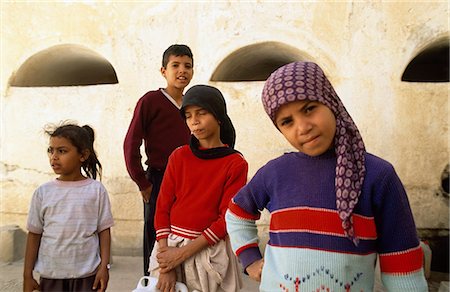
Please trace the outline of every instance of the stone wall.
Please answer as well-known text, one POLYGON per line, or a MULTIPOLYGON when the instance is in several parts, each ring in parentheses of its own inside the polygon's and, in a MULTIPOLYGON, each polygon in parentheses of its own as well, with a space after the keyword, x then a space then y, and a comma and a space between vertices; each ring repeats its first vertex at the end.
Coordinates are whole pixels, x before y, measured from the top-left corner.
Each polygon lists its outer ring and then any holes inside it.
MULTIPOLYGON (((408 192, 418 228, 448 230, 448 199, 436 194, 440 184, 441 173, 449 159, 448 112, 448 83, 420 83, 402 82, 401 77, 408 63, 428 45, 443 39, 448 41, 448 6, 446 2, 349 3, 230 3, 125 2, 8 3, 2 2, 1 53, 1 133, 0 142, 1 204, 0 209, 1 225, 18 225, 25 229, 28 206, 34 189, 40 184, 54 177, 48 163, 45 151, 48 142, 42 130, 45 124, 69 119, 93 126, 97 133, 96 148, 104 168, 103 181, 109 192, 116 224, 112 230, 114 254, 140 255, 142 242, 142 205, 137 188, 126 173, 122 151, 122 143, 137 99, 149 90, 166 85, 159 72, 162 52, 172 43, 186 43, 193 49, 195 73, 191 84, 207 83, 220 88, 227 100, 230 115, 237 130, 237 147, 250 163, 249 178, 266 162, 291 148, 265 115, 260 100, 263 81, 227 82, 210 81, 216 69, 229 56, 248 45, 257 45, 258 50, 248 51, 233 61, 258 68, 251 59, 281 58, 308 59, 319 63, 328 76, 359 128, 369 151, 386 159, 394 165, 408 192), (14 87, 9 85, 21 65, 34 54, 60 44, 74 44, 86 47, 107 59, 115 69, 119 83, 106 85, 55 87, 14 87), (285 50, 285 56, 272 49, 268 44, 285 50)), ((260 230, 266 230, 267 216, 263 216, 260 230)))

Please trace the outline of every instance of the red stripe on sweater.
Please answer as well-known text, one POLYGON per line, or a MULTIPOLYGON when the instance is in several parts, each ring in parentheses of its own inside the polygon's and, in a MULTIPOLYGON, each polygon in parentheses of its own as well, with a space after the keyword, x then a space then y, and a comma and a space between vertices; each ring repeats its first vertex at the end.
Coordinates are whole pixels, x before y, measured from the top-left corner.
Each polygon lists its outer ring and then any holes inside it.
POLYGON ((380 264, 381 272, 385 273, 396 274, 404 274, 414 272, 421 269, 423 265, 423 253, 422 249, 419 245, 418 247, 410 249, 405 251, 386 254, 380 254, 380 264))
MULTIPOLYGON (((293 208, 281 210, 272 213, 271 215, 270 232, 306 232, 344 236, 344 232, 341 219, 340 219, 337 211, 317 208, 308 208, 303 207, 299 208, 293 208)), ((376 226, 373 217, 367 217, 355 214, 353 216, 354 229, 357 237, 365 239, 373 239, 377 238, 376 226)))
POLYGON ((235 253, 237 257, 238 256, 240 255, 240 253, 249 248, 255 248, 253 247, 259 248, 258 244, 256 243, 250 243, 252 244, 245 245, 237 249, 235 253))
POLYGON ((229 210, 237 217, 249 220, 257 220, 260 218, 260 214, 257 214, 257 215, 249 213, 236 204, 235 204, 233 200, 231 200, 228 206, 229 210))

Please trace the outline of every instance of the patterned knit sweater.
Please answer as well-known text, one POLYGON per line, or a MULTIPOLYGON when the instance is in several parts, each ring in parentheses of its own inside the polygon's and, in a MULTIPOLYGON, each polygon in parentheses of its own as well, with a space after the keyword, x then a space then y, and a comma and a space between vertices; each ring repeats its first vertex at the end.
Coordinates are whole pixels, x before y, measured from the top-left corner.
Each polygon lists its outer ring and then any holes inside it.
POLYGON ((428 291, 422 268, 422 253, 416 233, 415 225, 405 190, 391 164, 371 154, 366 154, 366 167, 367 171, 361 195, 353 213, 353 221, 356 234, 360 241, 357 247, 345 236, 336 208, 335 185, 335 175, 336 159, 335 154, 331 151, 316 157, 310 157, 299 152, 289 153, 271 161, 259 170, 252 179, 233 199, 226 214, 227 229, 230 236, 233 249, 245 267, 262 257, 258 245, 258 237, 255 223, 264 207, 270 212, 270 221, 269 240, 265 252, 260 291, 372 291, 374 286, 374 275, 377 256, 379 256, 383 285, 390 291, 428 291))
POLYGON ((178 148, 171 154, 158 197, 155 218, 155 225, 157 240, 167 237, 171 233, 190 239, 194 239, 203 234, 210 244, 213 245, 223 239, 227 235, 224 216, 231 198, 244 186, 247 180, 248 165, 243 156, 238 153, 231 154, 221 158, 209 159, 200 159, 193 154, 189 146, 186 145, 178 148))

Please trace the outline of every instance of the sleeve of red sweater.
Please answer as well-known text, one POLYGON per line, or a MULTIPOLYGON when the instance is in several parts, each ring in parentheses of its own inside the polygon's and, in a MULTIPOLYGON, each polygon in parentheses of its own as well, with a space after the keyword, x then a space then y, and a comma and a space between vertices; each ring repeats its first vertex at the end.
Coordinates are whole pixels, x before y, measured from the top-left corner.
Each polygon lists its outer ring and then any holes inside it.
POLYGON ((247 162, 242 158, 234 163, 229 169, 226 181, 224 185, 224 192, 221 201, 219 211, 219 215, 218 219, 214 222, 202 233, 206 238, 210 245, 214 245, 226 236, 227 234, 225 219, 225 214, 227 210, 229 204, 231 200, 241 188, 245 185, 247 180, 248 166, 247 162))
POLYGON ((127 170, 131 178, 138 186, 140 191, 150 187, 150 183, 146 180, 146 174, 141 162, 142 156, 140 152, 140 148, 145 135, 145 114, 149 110, 144 101, 146 100, 142 97, 138 102, 135 108, 134 113, 124 140, 124 146, 123 144, 125 162, 127 170))
POLYGON ((157 201, 156 208, 154 225, 156 232, 156 239, 157 241, 163 238, 167 238, 171 231, 170 213, 172 208, 172 206, 175 201, 175 179, 176 175, 174 165, 175 165, 175 161, 172 154, 169 158, 166 170, 165 171, 157 201))

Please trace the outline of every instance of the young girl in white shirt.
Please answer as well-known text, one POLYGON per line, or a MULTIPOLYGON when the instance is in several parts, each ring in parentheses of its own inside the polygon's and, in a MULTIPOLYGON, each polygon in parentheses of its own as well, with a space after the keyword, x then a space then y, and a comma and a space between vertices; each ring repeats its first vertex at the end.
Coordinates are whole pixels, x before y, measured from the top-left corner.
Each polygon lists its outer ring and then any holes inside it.
POLYGON ((101 182, 95 180, 101 169, 101 165, 93 148, 94 132, 92 128, 86 125, 82 127, 74 124, 65 124, 45 132, 50 136, 48 151, 49 162, 57 178, 38 187, 33 195, 27 222, 28 235, 24 266, 24 275, 23 290, 28 292, 33 290, 48 291, 105 291, 109 280, 110 236, 110 227, 114 225, 107 191, 101 182), (40 277, 39 283, 33 278, 33 271, 39 273, 40 277))

